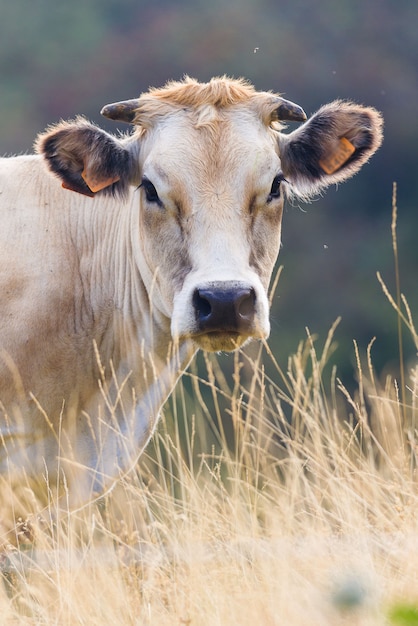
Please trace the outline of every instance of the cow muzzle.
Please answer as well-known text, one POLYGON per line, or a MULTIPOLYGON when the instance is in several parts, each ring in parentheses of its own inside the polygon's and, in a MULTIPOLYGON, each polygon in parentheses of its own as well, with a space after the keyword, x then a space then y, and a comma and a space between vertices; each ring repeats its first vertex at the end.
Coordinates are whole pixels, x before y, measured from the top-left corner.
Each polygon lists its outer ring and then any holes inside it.
POLYGON ((227 332, 248 334, 252 331, 254 323, 256 298, 254 289, 249 287, 230 287, 221 283, 214 284, 210 287, 195 290, 193 296, 193 305, 199 332, 204 333, 223 333, 227 332))
POLYGON ((266 337, 268 333, 265 320, 260 323, 260 308, 264 310, 258 301, 256 289, 249 284, 233 281, 216 281, 195 286, 191 293, 190 312, 187 336, 192 339, 197 346, 208 351, 232 351, 243 345, 248 339, 266 337))

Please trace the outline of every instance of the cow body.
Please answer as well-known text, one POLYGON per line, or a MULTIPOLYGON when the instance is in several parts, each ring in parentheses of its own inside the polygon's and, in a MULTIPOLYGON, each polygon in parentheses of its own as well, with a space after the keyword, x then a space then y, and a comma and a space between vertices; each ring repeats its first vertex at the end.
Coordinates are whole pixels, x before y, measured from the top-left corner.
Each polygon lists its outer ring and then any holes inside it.
POLYGON ((50 479, 60 470, 77 476, 76 483, 80 491, 79 465, 93 469, 89 487, 99 493, 120 468, 126 467, 138 454, 150 436, 160 407, 172 389, 178 376, 194 352, 191 342, 184 342, 170 355, 170 319, 155 308, 151 311, 150 300, 132 255, 134 233, 138 232, 137 192, 133 190, 123 202, 124 211, 120 211, 121 202, 107 196, 99 202, 65 191, 56 180, 46 176, 42 159, 36 156, 0 160, 0 190, 7 190, 8 205, 1 220, 0 243, 0 328, 1 342, 0 365, 0 396, 3 409, 1 433, 4 445, 0 447, 0 469, 2 473, 48 473, 50 479), (111 421, 108 429, 101 419, 111 421))
POLYGON ((271 94, 259 93, 243 82, 219 78, 204 86, 189 80, 104 109, 105 116, 132 122, 136 131, 123 138, 115 138, 81 118, 52 127, 37 142, 38 155, 0 159, 0 404, 0 471, 12 476, 48 473, 49 478, 65 474, 75 502, 101 492, 121 473, 133 465, 154 429, 158 413, 196 349, 234 350, 252 338, 267 338, 269 331, 267 288, 279 249, 284 190, 306 197, 353 174, 381 144, 381 118, 375 110, 339 101, 321 109, 313 118, 288 135, 273 125, 280 119, 304 120, 302 109, 271 94), (341 137, 350 146, 346 155, 342 155, 341 137))

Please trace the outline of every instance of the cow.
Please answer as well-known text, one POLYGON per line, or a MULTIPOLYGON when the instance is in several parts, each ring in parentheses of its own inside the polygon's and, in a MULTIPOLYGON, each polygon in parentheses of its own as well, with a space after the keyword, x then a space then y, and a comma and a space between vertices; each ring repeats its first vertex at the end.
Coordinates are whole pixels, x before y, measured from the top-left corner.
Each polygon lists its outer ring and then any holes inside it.
POLYGON ((382 116, 373 108, 339 100, 326 104, 308 119, 301 107, 272 92, 260 92, 244 79, 218 77, 205 84, 189 78, 147 91, 138 98, 106 105, 101 112, 107 119, 130 124, 132 131, 124 135, 109 133, 82 117, 52 125, 36 139, 35 154, 0 159, 0 473, 12 480, 46 475, 50 481, 64 478, 74 505, 104 493, 119 477, 134 466, 156 427, 159 411, 198 349, 214 352, 235 351, 252 339, 266 339, 270 332, 268 286, 280 247, 282 214, 285 195, 308 200, 329 186, 343 181, 354 175, 379 147, 382 140, 382 116), (285 131, 285 122, 298 122, 292 131, 285 131))

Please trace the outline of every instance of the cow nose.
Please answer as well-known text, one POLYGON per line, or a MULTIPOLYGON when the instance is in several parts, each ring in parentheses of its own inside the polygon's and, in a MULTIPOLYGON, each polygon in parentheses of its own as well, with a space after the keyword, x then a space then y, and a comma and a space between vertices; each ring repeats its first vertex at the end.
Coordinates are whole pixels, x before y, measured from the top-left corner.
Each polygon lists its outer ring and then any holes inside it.
POLYGON ((195 289, 193 296, 193 305, 198 325, 199 332, 218 332, 223 333, 228 332, 244 334, 253 332, 254 326, 256 295, 254 288, 245 286, 229 286, 222 283, 215 283, 208 287, 195 289))

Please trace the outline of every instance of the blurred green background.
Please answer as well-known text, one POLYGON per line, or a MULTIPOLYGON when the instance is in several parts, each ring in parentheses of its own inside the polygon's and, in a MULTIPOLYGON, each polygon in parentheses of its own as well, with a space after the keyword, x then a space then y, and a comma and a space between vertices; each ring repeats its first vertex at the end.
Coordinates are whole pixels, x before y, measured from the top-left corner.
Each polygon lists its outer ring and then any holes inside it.
MULTIPOLYGON (((376 368, 396 367, 398 352, 396 318, 375 277, 378 269, 393 292, 395 282, 390 226, 393 181, 398 183, 398 230, 401 285, 413 312, 417 310, 418 224, 417 122, 418 90, 418 0, 209 0, 74 0, 65 3, 60 0, 0 0, 0 152, 7 155, 30 151, 35 135, 50 123, 82 114, 113 132, 116 127, 100 117, 99 110, 108 102, 134 97, 148 88, 188 74, 202 80, 224 73, 249 78, 258 89, 279 91, 312 114, 321 104, 336 98, 346 98, 378 108, 385 116, 385 144, 357 177, 308 206, 287 206, 284 217, 283 242, 279 263, 284 265, 273 308, 271 345, 278 360, 284 365, 308 327, 323 342, 331 325, 338 315, 343 317, 336 334, 338 347, 334 357, 342 376, 350 376, 354 362, 353 338, 364 351, 371 338, 376 336, 373 355, 376 368)), ((416 348, 405 338, 405 358, 412 359, 416 348)))

